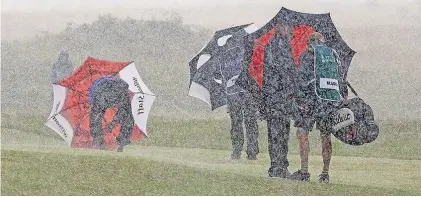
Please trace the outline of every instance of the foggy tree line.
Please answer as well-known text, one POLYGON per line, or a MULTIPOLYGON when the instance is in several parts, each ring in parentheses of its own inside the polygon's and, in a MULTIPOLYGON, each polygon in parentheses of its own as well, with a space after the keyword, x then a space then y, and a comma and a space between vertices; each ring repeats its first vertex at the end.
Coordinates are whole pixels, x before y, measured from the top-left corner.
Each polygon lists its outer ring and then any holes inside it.
POLYGON ((200 26, 187 25, 183 23, 182 17, 177 14, 170 14, 168 18, 163 20, 139 20, 131 18, 118 18, 110 14, 100 15, 93 23, 77 24, 68 22, 60 33, 50 33, 46 31, 42 34, 28 40, 2 40, 1 44, 2 58, 2 110, 6 112, 16 111, 47 115, 51 108, 51 87, 50 76, 52 63, 56 60, 60 50, 68 49, 74 67, 78 67, 89 55, 96 58, 120 61, 134 61, 142 77, 148 84, 155 94, 165 95, 175 97, 180 96, 178 88, 188 89, 188 62, 203 46, 212 35, 211 31, 200 26))

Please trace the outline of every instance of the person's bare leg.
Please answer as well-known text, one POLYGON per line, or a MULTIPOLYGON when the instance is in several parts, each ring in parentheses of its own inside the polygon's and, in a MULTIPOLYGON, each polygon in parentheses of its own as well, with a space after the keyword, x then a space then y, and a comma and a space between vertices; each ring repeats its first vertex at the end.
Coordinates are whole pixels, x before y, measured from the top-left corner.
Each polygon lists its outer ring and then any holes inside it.
POLYGON ((308 173, 308 161, 309 149, 310 151, 308 137, 309 132, 304 130, 303 128, 297 128, 297 132, 296 133, 299 144, 299 149, 301 161, 301 171, 306 173, 307 171, 308 173))
POLYGON ((329 134, 323 134, 323 132, 321 132, 322 150, 323 164, 324 164, 322 172, 321 176, 320 174, 319 182, 325 182, 325 183, 329 182, 329 170, 332 154, 332 150, 331 135, 329 134))

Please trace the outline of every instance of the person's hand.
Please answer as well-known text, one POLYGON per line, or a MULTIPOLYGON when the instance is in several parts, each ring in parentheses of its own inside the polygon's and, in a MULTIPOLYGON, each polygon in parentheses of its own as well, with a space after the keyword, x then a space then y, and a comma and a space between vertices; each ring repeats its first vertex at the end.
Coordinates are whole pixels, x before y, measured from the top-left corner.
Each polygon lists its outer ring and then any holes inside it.
POLYGON ((257 120, 262 121, 264 120, 264 118, 259 111, 256 111, 255 116, 257 120))
POLYGON ((350 103, 350 99, 345 98, 341 98, 342 105, 348 105, 350 103))
POLYGON ((304 112, 309 112, 310 110, 309 106, 305 104, 301 104, 300 107, 300 109, 304 112))

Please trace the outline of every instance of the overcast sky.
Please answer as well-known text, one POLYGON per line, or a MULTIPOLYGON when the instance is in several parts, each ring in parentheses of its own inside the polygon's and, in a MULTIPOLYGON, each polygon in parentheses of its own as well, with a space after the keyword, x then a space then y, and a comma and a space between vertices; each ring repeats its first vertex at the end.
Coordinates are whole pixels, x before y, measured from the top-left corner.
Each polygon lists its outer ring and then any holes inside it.
MULTIPOLYGON (((274 2, 282 3, 297 2, 295 3, 306 2, 310 2, 306 0, 285 1, 273 0, 260 1, 252 0, 152 0, 80 0, 1 0, 2 11, 28 11, 57 9, 64 10, 76 10, 96 8, 107 8, 117 6, 140 6, 152 8, 166 8, 170 9, 173 8, 197 6, 216 6, 214 5, 223 6, 229 6, 243 4, 253 4, 276 3, 274 2)), ((399 5, 417 2, 421 2, 421 0, 311 0, 311 2, 315 2, 333 4, 353 5, 364 4, 399 5)))
POLYGON ((63 30, 67 22, 72 22, 76 24, 89 23, 97 19, 98 15, 109 13, 122 18, 129 17, 137 19, 165 18, 165 12, 177 12, 182 16, 185 23, 200 25, 214 30, 240 24, 254 22, 257 26, 262 26, 269 20, 283 7, 302 12, 317 13, 330 13, 338 29, 345 28, 365 27, 375 25, 390 25, 411 26, 421 23, 421 0, 1 0, 1 8, 2 12, 1 27, 2 39, 13 39, 30 38, 44 31, 57 32, 63 30))

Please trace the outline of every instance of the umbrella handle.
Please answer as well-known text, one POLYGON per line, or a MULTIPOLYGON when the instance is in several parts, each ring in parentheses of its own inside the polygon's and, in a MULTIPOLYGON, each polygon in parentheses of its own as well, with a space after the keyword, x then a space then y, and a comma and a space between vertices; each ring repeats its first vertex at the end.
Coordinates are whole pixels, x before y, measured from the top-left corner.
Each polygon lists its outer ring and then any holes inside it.
POLYGON ((355 96, 359 97, 355 90, 348 81, 346 83, 347 85, 353 93, 355 96))

